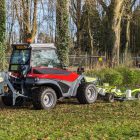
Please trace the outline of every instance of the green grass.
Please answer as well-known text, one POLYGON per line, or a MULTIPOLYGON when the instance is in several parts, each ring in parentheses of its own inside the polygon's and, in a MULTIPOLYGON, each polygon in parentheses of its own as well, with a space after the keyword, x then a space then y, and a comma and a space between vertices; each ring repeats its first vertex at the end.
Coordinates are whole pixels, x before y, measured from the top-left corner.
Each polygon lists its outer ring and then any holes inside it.
POLYGON ((41 111, 37 110, 33 110, 33 109, 29 107, 19 108, 6 108, 2 107, 0 110, 0 140, 28 140, 32 139, 37 140, 35 139, 41 140, 39 139, 51 140, 55 139, 60 140, 115 140, 140 140, 140 102, 136 101, 122 102, 116 102, 112 104, 103 102, 98 102, 92 105, 80 105, 74 101, 65 101, 61 103, 58 103, 55 109, 48 111, 41 110, 41 111))

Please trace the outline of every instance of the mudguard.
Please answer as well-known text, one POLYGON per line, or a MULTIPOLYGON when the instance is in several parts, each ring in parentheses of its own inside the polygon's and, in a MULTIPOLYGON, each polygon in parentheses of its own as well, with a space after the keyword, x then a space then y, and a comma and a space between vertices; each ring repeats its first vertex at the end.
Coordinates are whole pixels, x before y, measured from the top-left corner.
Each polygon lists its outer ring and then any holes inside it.
POLYGON ((85 76, 81 75, 73 82, 71 82, 60 80, 51 79, 47 79, 31 78, 26 78, 25 85, 29 85, 33 87, 36 86, 41 86, 45 85, 46 87, 46 85, 51 86, 55 88, 57 88, 57 91, 58 89, 60 93, 61 91, 61 96, 64 97, 75 97, 77 93, 77 90, 79 86, 81 83, 82 79, 84 79, 84 77, 85 76))

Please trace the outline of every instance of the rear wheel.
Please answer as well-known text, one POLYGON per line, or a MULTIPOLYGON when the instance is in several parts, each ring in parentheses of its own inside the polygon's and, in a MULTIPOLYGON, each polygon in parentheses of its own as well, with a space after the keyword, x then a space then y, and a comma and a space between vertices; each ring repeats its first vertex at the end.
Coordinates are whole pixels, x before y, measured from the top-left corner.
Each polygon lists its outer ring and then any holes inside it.
POLYGON ((54 108, 56 104, 57 100, 56 92, 51 88, 50 87, 44 88, 46 87, 42 88, 44 87, 37 89, 36 88, 35 94, 34 92, 32 96, 33 100, 33 105, 35 109, 44 109, 46 110, 54 108))
POLYGON ((136 98, 140 100, 140 93, 138 93, 135 95, 135 99, 136 98))
POLYGON ((82 104, 90 104, 95 102, 97 98, 97 91, 95 86, 93 85, 95 84, 89 83, 83 83, 85 84, 81 84, 78 89, 77 93, 77 97, 78 101, 82 104))
POLYGON ((111 103, 114 102, 114 94, 110 93, 106 93, 105 98, 107 99, 105 100, 111 103))

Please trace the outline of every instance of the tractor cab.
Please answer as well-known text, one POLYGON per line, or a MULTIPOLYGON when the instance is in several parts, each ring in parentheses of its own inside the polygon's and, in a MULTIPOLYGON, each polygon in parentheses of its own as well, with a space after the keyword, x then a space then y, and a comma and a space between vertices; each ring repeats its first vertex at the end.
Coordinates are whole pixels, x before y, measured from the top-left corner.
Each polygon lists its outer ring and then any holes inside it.
POLYGON ((58 56, 56 50, 56 46, 55 48, 54 44, 14 44, 12 45, 13 49, 10 61, 9 71, 11 72, 18 73, 24 75, 25 75, 30 71, 32 67, 40 67, 57 68, 62 68, 62 66, 58 58, 58 56))

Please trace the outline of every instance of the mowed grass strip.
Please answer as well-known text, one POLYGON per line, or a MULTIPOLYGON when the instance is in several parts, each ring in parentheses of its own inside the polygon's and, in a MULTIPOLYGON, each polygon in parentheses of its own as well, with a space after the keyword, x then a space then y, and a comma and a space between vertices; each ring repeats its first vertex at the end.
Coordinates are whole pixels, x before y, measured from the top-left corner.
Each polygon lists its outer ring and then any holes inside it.
POLYGON ((35 140, 37 139, 54 140, 95 140, 140 140, 140 101, 117 102, 113 103, 98 102, 94 104, 90 105, 81 105, 76 102, 71 100, 67 102, 67 100, 61 103, 58 103, 55 109, 49 111, 41 110, 34 110, 30 107, 20 108, 6 108, 2 107, 0 110, 0 140, 35 140))

